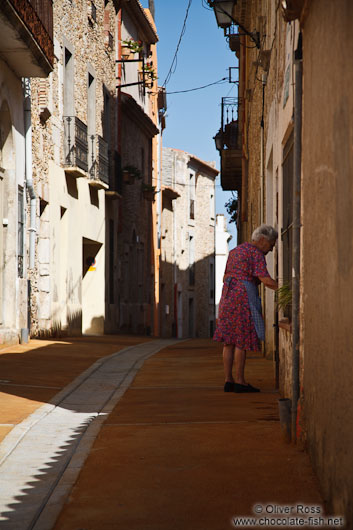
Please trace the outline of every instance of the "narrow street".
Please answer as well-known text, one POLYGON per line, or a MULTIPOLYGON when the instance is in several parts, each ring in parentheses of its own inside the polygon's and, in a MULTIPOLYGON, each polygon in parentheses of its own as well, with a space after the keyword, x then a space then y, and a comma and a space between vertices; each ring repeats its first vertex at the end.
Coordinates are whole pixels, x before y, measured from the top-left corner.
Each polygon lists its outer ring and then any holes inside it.
POLYGON ((283 443, 278 417, 277 404, 278 394, 274 389, 273 364, 258 355, 250 355, 247 365, 247 379, 263 391, 259 394, 224 394, 221 346, 207 339, 195 339, 186 341, 145 339, 140 337, 106 336, 58 341, 32 341, 27 345, 7 348, 0 353, 2 380, 0 389, 3 404, 0 420, 3 438, 0 448, 1 464, 1 528, 21 530, 99 530, 132 530, 139 528, 154 530, 224 530, 235 527, 231 520, 236 516, 253 516, 253 505, 323 505, 307 455, 298 447, 283 443), (18 372, 18 362, 27 369, 18 372))

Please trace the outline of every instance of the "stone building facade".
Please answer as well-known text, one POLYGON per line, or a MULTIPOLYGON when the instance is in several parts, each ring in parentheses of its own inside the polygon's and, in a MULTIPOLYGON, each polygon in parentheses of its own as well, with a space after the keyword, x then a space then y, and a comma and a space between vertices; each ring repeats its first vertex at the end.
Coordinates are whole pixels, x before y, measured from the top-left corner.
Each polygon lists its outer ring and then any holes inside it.
POLYGON ((0 220, 0 343, 15 343, 21 340, 27 340, 29 323, 30 285, 29 280, 34 264, 36 196, 33 186, 32 174, 31 141, 30 78, 41 76, 43 83, 52 70, 54 59, 53 55, 52 4, 49 0, 40 4, 22 3, 15 0, 8 0, 1 3, 0 12, 1 33, 0 38, 0 220))
POLYGON ((162 196, 163 200, 161 241, 161 291, 160 300, 161 318, 161 336, 194 337, 212 337, 215 324, 215 179, 218 173, 213 164, 205 162, 186 152, 171 148, 163 148, 162 168, 163 180, 162 196))
POLYGON ((240 232, 243 240, 249 238, 253 228, 262 221, 277 226, 280 234, 277 250, 269 263, 271 272, 278 277, 281 284, 288 282, 292 290, 292 306, 276 314, 272 295, 266 295, 265 308, 268 335, 266 350, 275 354, 278 382, 282 396, 290 400, 292 420, 292 438, 304 443, 309 452, 320 483, 323 496, 331 512, 345 517, 347 529, 353 526, 353 514, 351 500, 353 422, 350 387, 352 383, 352 343, 349 323, 353 315, 353 304, 348 294, 352 280, 351 250, 352 200, 352 145, 351 122, 353 97, 346 87, 350 85, 353 72, 350 59, 353 49, 353 40, 349 25, 353 18, 352 3, 347 0, 311 2, 300 0, 260 2, 256 0, 239 0, 233 5, 232 17, 248 32, 248 36, 238 35, 230 20, 226 32, 235 47, 240 67, 239 79, 242 131, 242 152, 240 232), (278 327, 270 330, 274 319, 278 327))
POLYGON ((116 60, 114 35, 116 18, 116 5, 113 1, 79 2, 62 1, 54 2, 54 71, 46 81, 38 79, 32 82, 32 109, 34 184, 39 198, 36 269, 32 276, 32 334, 59 333, 102 333, 104 329, 105 305, 105 241, 106 202, 112 199, 109 192, 114 191, 115 110, 116 60))
POLYGON ((120 331, 149 334, 159 334, 155 327, 155 310, 156 304, 155 283, 159 273, 156 267, 156 230, 155 195, 157 191, 157 159, 156 138, 159 134, 157 101, 158 97, 156 45, 158 38, 152 15, 148 9, 143 9, 138 0, 122 3, 121 16, 120 43, 124 49, 124 43, 131 41, 140 46, 140 50, 123 57, 127 50, 121 50, 121 59, 118 76, 119 81, 118 94, 119 118, 119 150, 121 154, 122 185, 121 192, 118 246, 118 280, 116 288, 116 318, 120 331))

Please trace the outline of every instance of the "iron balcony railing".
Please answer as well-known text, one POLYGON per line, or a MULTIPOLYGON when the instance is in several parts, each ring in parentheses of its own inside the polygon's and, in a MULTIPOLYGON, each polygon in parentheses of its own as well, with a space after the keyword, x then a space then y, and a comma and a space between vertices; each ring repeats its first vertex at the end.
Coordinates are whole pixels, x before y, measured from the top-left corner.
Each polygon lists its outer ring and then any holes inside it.
POLYGON ((239 102, 239 98, 231 97, 222 97, 222 108, 221 127, 223 142, 223 147, 229 149, 237 149, 239 144, 238 116, 239 102))
POLYGON ((109 185, 109 172, 110 162, 109 155, 108 144, 101 136, 94 134, 96 135, 90 135, 89 142, 90 140, 89 174, 91 179, 99 180, 108 185, 109 185))
POLYGON ((86 172, 88 171, 88 151, 87 126, 75 116, 64 116, 64 165, 66 166, 77 167, 86 172))
POLYGON ((242 136, 240 123, 238 117, 240 114, 239 112, 240 98, 234 97, 222 97, 221 128, 214 137, 217 150, 219 150, 221 158, 221 185, 224 190, 235 190, 240 189, 242 172, 242 136))

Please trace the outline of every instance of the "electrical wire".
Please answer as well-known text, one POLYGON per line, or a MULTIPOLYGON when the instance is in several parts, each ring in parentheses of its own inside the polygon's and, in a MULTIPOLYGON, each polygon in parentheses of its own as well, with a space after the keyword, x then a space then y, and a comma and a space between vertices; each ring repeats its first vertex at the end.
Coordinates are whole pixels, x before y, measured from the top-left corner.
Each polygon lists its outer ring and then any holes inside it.
MULTIPOLYGON (((228 78, 225 77, 215 82, 195 88, 182 90, 169 92, 164 93, 167 95, 184 93, 201 90, 202 89, 215 85, 219 84, 223 84, 224 82, 228 81, 228 78)), ((149 94, 158 94, 158 92, 149 92, 149 94)))
POLYGON ((170 68, 163 84, 162 87, 165 87, 170 80, 171 76, 175 73, 177 66, 177 57, 179 49, 181 42, 186 30, 186 24, 189 13, 189 11, 191 6, 192 0, 189 0, 181 32, 179 39, 173 59, 170 68))

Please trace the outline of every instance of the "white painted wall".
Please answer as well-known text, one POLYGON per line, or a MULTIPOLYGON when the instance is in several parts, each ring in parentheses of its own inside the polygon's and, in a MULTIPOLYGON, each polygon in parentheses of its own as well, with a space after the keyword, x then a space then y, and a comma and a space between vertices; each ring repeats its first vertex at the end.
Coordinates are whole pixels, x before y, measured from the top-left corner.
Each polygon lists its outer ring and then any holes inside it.
POLYGON ((1 258, 1 271, 2 277, 0 297, 1 310, 0 327, 0 342, 12 342, 18 339, 21 329, 27 325, 27 290, 26 269, 24 265, 24 277, 19 279, 17 258, 18 252, 18 186, 24 187, 25 171, 25 150, 23 96, 21 79, 17 77, 7 66, 4 62, 0 60, 0 117, 1 139, 0 149, 1 209, 1 242, 0 246, 1 258))
MULTIPOLYGON (((64 170, 51 161, 49 165, 50 203, 46 208, 50 208, 50 271, 52 284, 47 302, 51 305, 52 325, 59 324, 64 327, 75 319, 79 320, 82 314, 82 332, 88 334, 100 334, 104 332, 105 303, 104 298, 105 289, 104 280, 105 256, 105 201, 104 190, 98 190, 98 206, 91 203, 88 180, 84 177, 76 179, 78 199, 69 194, 64 170), (96 256, 95 270, 88 270, 83 278, 83 238, 101 246, 96 256), (61 219, 61 207, 67 208, 61 219)), ((39 254, 40 268, 39 273, 41 277, 46 267, 44 266, 45 256, 39 254)))
POLYGON ((223 277, 229 252, 229 242, 232 237, 230 233, 227 230, 227 220, 223 214, 217 214, 216 219, 216 229, 215 246, 216 250, 215 257, 215 294, 216 314, 216 318, 218 318, 218 308, 222 292, 223 282, 223 277))

